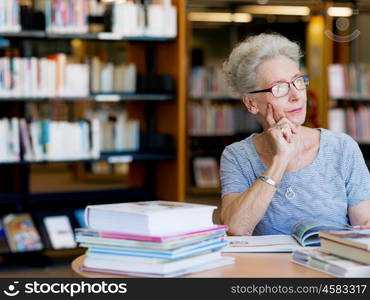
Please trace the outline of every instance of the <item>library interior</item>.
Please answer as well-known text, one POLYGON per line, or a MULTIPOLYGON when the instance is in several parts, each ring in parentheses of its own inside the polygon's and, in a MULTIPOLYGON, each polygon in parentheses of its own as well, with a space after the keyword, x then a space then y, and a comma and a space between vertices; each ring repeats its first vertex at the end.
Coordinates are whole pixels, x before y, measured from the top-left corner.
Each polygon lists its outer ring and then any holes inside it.
MULTIPOLYGON (((299 44, 304 55, 300 61, 300 69, 308 76, 306 126, 349 134, 358 144, 367 166, 370 170, 370 0, 128 0, 0 0, 0 277, 89 277, 89 273, 79 268, 88 246, 95 245, 90 251, 99 259, 103 252, 91 237, 94 233, 86 231, 88 218, 86 207, 103 204, 149 202, 160 200, 178 203, 210 205, 219 208, 221 203, 220 158, 225 147, 263 130, 255 115, 249 113, 239 95, 229 88, 224 77, 223 64, 234 47, 248 37, 262 33, 278 33, 299 44)), ((218 271, 202 273, 206 277, 228 276, 265 277, 320 276, 321 273, 300 272, 302 266, 290 266, 291 252, 282 262, 271 253, 237 253, 234 271, 230 271, 226 261, 215 262, 213 251, 204 255, 218 271), (241 270, 248 262, 248 274, 241 270), (264 273, 258 263, 267 265, 264 273)), ((208 236, 217 239, 217 250, 223 246, 221 235, 226 233, 216 209, 211 218, 218 226, 208 236)), ((150 274, 149 270, 133 268, 130 274, 150 274)), ((120 247, 135 247, 127 239, 120 247)), ((110 276, 98 272, 90 277, 110 276)), ((175 226, 169 222, 165 226, 175 226)))

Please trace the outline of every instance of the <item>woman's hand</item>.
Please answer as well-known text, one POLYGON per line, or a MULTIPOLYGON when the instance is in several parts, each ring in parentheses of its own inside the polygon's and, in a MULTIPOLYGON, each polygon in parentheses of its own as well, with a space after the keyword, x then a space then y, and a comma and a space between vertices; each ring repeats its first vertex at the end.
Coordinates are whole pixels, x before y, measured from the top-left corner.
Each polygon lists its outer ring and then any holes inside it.
POLYGON ((266 120, 268 127, 265 131, 267 136, 267 140, 273 152, 273 156, 281 157, 289 160, 298 149, 298 143, 299 139, 297 136, 296 126, 288 119, 286 117, 284 113, 275 108, 275 110, 271 104, 268 104, 267 109, 266 120))

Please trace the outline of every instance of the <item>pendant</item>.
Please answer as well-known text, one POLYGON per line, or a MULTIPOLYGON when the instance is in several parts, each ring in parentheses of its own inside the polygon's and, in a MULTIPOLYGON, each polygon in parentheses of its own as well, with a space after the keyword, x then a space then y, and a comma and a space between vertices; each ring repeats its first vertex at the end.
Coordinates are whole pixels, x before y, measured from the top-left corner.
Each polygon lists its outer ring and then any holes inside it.
POLYGON ((285 194, 285 197, 290 200, 294 198, 295 197, 295 193, 292 188, 293 187, 288 187, 285 194))

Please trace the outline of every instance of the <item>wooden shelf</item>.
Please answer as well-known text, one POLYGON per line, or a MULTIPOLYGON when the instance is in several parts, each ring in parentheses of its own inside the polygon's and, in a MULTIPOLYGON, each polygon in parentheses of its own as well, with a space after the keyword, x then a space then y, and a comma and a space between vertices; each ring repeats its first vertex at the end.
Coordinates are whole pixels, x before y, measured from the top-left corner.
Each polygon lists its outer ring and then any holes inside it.
POLYGON ((347 96, 349 97, 337 98, 332 98, 333 101, 345 101, 362 102, 370 102, 370 96, 347 96))
POLYGON ((83 96, 57 97, 59 96, 53 97, 0 97, 0 101, 23 101, 30 102, 53 101, 85 101, 108 102, 131 101, 170 101, 176 98, 174 94, 157 94, 125 93, 98 93, 96 94, 92 94, 88 96, 83 96))
POLYGON ((239 101, 242 99, 238 96, 232 95, 224 95, 210 94, 206 94, 198 97, 191 97, 188 99, 195 101, 200 101, 209 100, 220 101, 224 100, 229 101, 239 101))
POLYGON ((90 33, 54 33, 38 30, 28 30, 30 31, 10 32, 0 32, 0 37, 9 38, 15 38, 42 39, 79 39, 86 40, 119 41, 124 41, 147 42, 163 42, 174 41, 176 38, 159 37, 145 36, 124 36, 115 34, 110 32, 90 33))
POLYGON ((51 160, 29 161, 18 161, 0 162, 0 165, 33 164, 61 163, 84 163, 95 162, 101 160, 105 160, 111 163, 116 163, 138 161, 147 161, 154 160, 152 161, 165 160, 172 160, 176 157, 173 152, 164 153, 162 152, 153 152, 127 151, 102 151, 100 158, 96 159, 89 158, 85 159, 73 159, 69 160, 65 159, 61 160, 51 160))

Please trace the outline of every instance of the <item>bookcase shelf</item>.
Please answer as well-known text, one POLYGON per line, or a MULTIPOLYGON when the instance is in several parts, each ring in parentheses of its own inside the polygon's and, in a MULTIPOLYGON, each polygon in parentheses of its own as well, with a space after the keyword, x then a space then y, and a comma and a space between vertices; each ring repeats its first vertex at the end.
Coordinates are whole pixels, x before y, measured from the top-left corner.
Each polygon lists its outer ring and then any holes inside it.
POLYGON ((52 101, 85 101, 108 102, 131 101, 170 101, 175 99, 175 94, 152 94, 130 93, 99 93, 97 94, 92 94, 86 97, 73 96, 69 97, 36 97, 0 97, 0 101, 25 101, 29 102, 52 101))
POLYGON ((195 101, 202 101, 206 100, 217 101, 223 101, 221 100, 228 101, 241 101, 240 97, 231 95, 224 95, 210 94, 206 94, 198 97, 191 97, 190 100, 195 101))
POLYGON ((340 98, 332 98, 332 100, 337 101, 343 101, 360 102, 370 102, 370 96, 365 97, 357 96, 359 97, 352 96, 348 96, 350 97, 340 98))
MULTIPOLYGON (((0 37, 9 41, 10 49, 16 48, 18 54, 10 54, 9 58, 20 57, 23 53, 20 49, 28 51, 26 57, 32 57, 34 49, 31 45, 43 42, 29 40, 43 40, 47 42, 45 46, 57 44, 58 40, 63 40, 63 47, 53 48, 52 53, 67 54, 75 61, 85 65, 89 58, 101 56, 103 63, 107 62, 113 48, 118 50, 119 61, 134 63, 138 75, 137 80, 149 81, 153 78, 160 81, 163 79, 165 88, 163 93, 157 92, 162 82, 156 86, 147 88, 138 84, 137 93, 92 93, 83 97, 1 97, 2 117, 8 120, 25 118, 29 111, 39 109, 38 115, 29 119, 38 122, 49 118, 44 115, 56 117, 52 121, 66 120, 70 123, 75 123, 79 120, 85 121, 99 109, 115 110, 115 114, 108 115, 107 120, 115 123, 122 112, 125 119, 137 122, 142 140, 138 151, 100 151, 99 159, 53 160, 10 162, 0 162, 0 206, 3 215, 29 213, 40 230, 41 237, 46 234, 42 224, 43 220, 38 217, 39 212, 50 213, 50 216, 63 215, 65 211, 69 211, 67 215, 73 227, 79 226, 73 213, 82 209, 87 205, 131 201, 149 201, 155 199, 174 201, 185 201, 186 163, 186 97, 186 9, 184 0, 172 0, 172 4, 177 7, 177 38, 169 38, 146 36, 123 36, 106 32, 79 34, 60 34, 41 31, 0 32, 0 37), (84 175, 95 175, 92 170, 100 161, 109 166, 125 166, 129 162, 128 173, 123 174, 121 182, 104 182, 84 181, 84 175), (56 176, 48 182, 48 178, 57 173, 60 168, 61 176, 56 176), (106 44, 124 41, 123 45, 115 44, 111 48, 106 44), (28 103, 26 102, 68 102, 67 104, 59 103, 28 103), (70 182, 64 181, 65 169, 70 182), (53 112, 52 104, 59 108, 53 112), (89 41, 104 41, 101 43, 93 43, 89 41), (122 101, 128 103, 110 103, 122 101)), ((35 57, 47 57, 36 51, 35 57)), ((107 175, 116 175, 122 173, 118 171, 107 175)), ((93 90, 90 85, 88 90, 99 91, 104 89, 93 90)), ((101 149, 111 149, 110 146, 101 149)), ((65 141, 66 145, 72 141, 65 141)))
POLYGON ((115 34, 110 32, 90 33, 81 33, 83 34, 75 33, 52 33, 39 30, 28 30, 30 31, 10 32, 0 32, 0 37, 16 39, 53 39, 57 40, 64 39, 74 39, 104 41, 123 41, 146 42, 165 42, 174 41, 174 38, 159 37, 151 36, 124 36, 115 34))
POLYGON ((84 159, 56 160, 50 160, 28 161, 14 161, 5 162, 7 161, 0 162, 0 165, 5 165, 26 164, 24 165, 33 164, 61 163, 70 163, 79 162, 88 163, 95 162, 100 160, 104 160, 110 163, 128 163, 134 161, 147 161, 154 160, 152 161, 163 160, 172 160, 176 157, 173 152, 164 153, 152 152, 154 153, 149 152, 127 151, 102 151, 100 158, 94 159, 88 158, 84 159))

